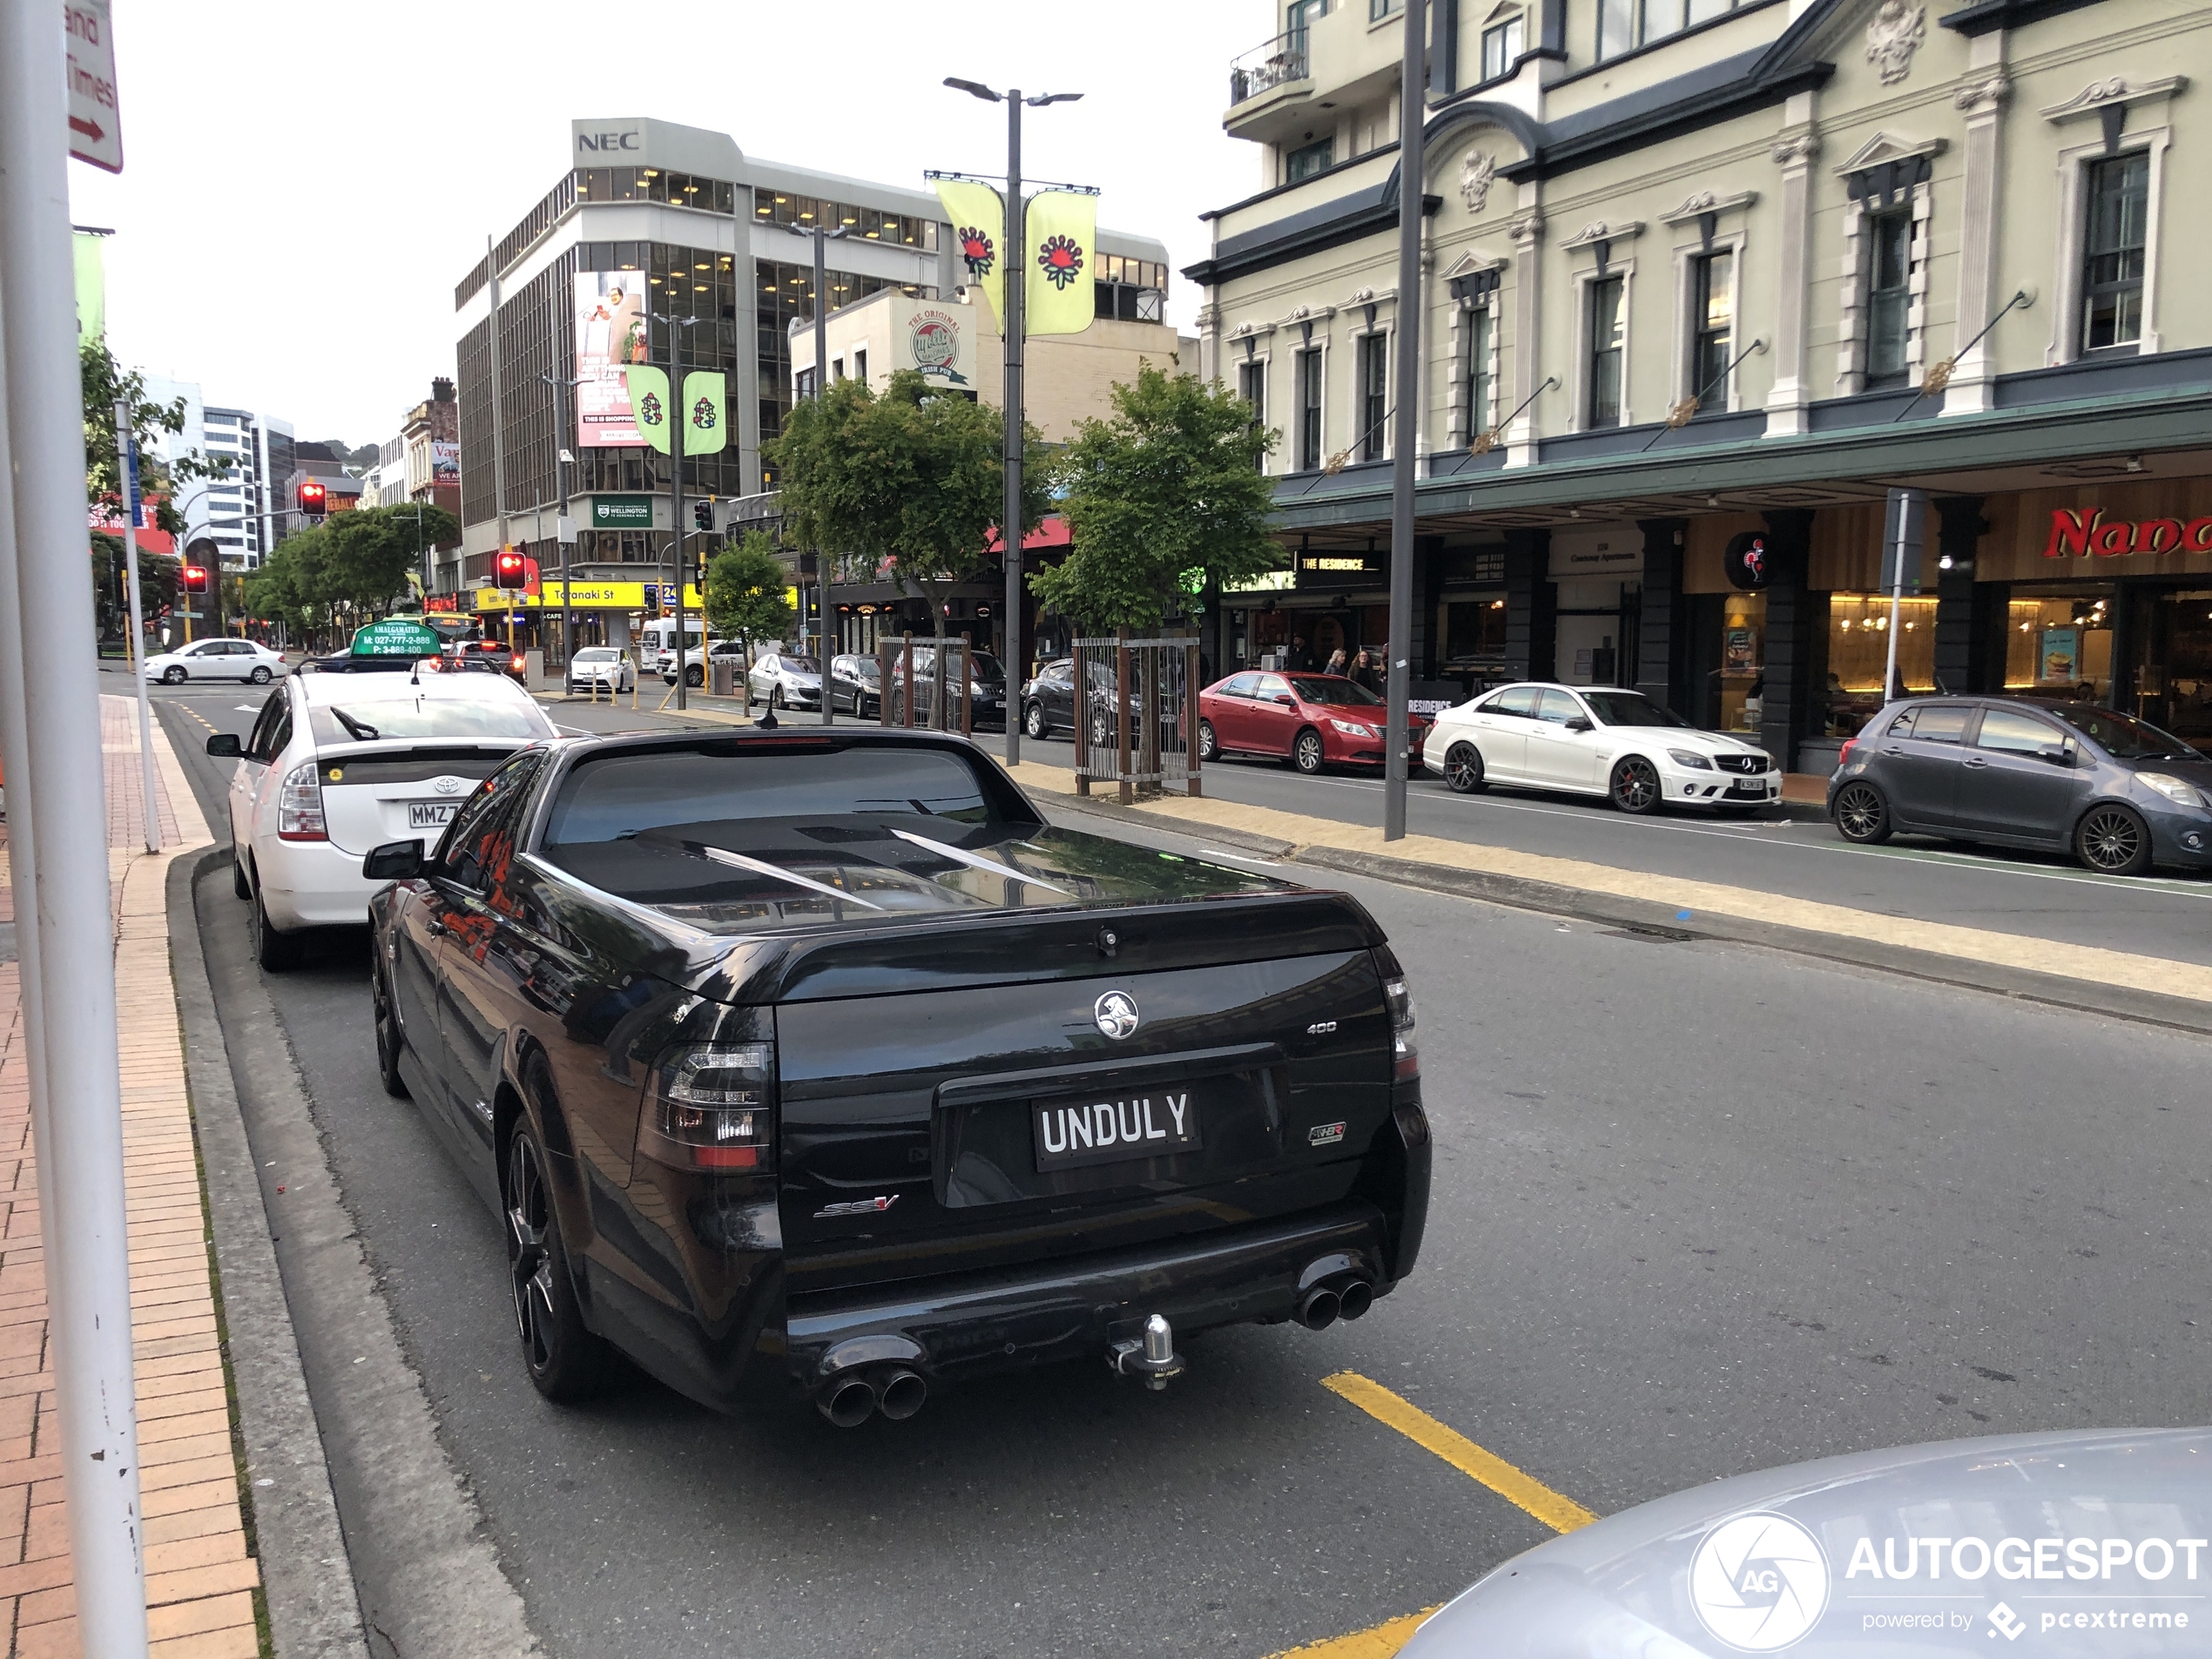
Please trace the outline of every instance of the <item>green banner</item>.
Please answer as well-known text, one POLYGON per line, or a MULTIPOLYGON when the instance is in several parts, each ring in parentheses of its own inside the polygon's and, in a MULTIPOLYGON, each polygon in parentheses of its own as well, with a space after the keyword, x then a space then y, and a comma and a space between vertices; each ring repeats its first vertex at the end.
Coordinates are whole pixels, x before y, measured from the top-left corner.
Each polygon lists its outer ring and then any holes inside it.
POLYGON ((691 371, 685 376, 685 455, 689 455, 719 453, 728 442, 725 375, 720 371, 691 371))
POLYGON ((1025 298, 1024 333, 1032 336, 1081 333, 1096 319, 1095 264, 1096 198, 1091 194, 1046 190, 1031 198, 1027 207, 1026 236, 1029 254, 1025 298))
POLYGON ((105 336, 105 307, 104 235, 78 232, 73 233, 74 275, 80 342, 98 340, 105 336))
POLYGON ((664 368, 633 365, 624 371, 637 429, 646 443, 663 455, 670 452, 669 381, 664 368))
POLYGON ((953 227, 954 250, 961 261, 961 280, 967 286, 981 288, 990 307, 995 322, 1003 329, 1004 261, 1001 250, 1005 219, 1004 204, 1000 192, 991 186, 966 180, 941 179, 934 181, 936 192, 953 227))
POLYGON ((654 497, 644 495, 596 495, 591 498, 590 525, 592 529, 651 529, 653 524, 654 497))

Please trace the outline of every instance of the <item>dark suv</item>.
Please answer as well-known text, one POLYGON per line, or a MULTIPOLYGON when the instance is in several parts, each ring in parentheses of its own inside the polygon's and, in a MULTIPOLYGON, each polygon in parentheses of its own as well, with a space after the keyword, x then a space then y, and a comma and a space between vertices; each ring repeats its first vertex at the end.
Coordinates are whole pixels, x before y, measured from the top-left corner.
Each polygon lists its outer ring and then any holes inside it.
POLYGON ((1878 844, 1898 832, 2074 853, 2088 869, 2107 874, 2139 875, 2156 862, 2196 868, 2212 865, 2212 761, 2182 739, 2128 715, 2084 704, 2020 697, 1932 698, 1890 703, 1845 746, 1827 792, 1830 816, 1846 840, 1878 844))

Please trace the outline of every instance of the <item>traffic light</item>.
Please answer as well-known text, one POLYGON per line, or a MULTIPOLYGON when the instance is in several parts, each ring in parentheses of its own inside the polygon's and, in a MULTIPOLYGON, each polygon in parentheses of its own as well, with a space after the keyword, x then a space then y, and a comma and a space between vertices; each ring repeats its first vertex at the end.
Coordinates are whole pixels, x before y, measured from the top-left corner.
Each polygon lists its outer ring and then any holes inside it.
POLYGON ((713 527, 713 509, 711 502, 703 499, 693 502, 694 527, 700 531, 711 531, 713 527))
POLYGON ((323 483, 311 480, 303 482, 299 486, 298 499, 299 509, 303 514, 318 518, 324 516, 327 510, 327 489, 323 483))
POLYGON ((495 588, 504 590, 523 590, 528 586, 527 558, 520 550, 503 548, 495 556, 495 588))
POLYGON ((181 580, 184 590, 188 593, 199 594, 206 592, 209 586, 209 571, 206 567, 195 564, 185 564, 181 569, 181 580))

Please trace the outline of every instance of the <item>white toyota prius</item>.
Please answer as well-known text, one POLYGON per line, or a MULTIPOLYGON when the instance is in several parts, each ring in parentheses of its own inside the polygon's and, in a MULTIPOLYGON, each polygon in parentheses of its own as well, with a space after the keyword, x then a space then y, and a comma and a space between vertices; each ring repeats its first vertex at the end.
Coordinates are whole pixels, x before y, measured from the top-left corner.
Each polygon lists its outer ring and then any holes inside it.
POLYGON ((1422 765, 1457 792, 1470 792, 1496 785, 1606 796, 1623 812, 1645 814, 1665 804, 1745 811, 1779 799, 1783 778, 1767 752, 1737 738, 1694 728, 1670 711, 1633 690, 1520 683, 1439 713, 1422 748, 1422 765))
POLYGON ((220 733, 207 739, 207 752, 239 761, 228 793, 236 894, 252 904, 255 956, 265 970, 282 970, 298 961, 303 928, 367 923, 368 899, 383 885, 361 875, 361 858, 374 846, 413 837, 432 844, 479 781, 524 744, 557 736, 552 723, 523 691, 503 675, 429 673, 401 670, 328 672, 288 678, 271 693, 247 738, 220 733))

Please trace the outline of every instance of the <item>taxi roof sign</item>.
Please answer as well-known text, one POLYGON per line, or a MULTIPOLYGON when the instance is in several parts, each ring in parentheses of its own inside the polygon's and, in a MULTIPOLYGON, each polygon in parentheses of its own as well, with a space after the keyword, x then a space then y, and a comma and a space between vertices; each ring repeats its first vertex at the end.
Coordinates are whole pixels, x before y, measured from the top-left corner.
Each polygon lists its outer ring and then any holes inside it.
POLYGON ((435 630, 419 621, 404 618, 391 618, 368 624, 355 632, 348 654, 358 657, 435 657, 441 651, 441 637, 435 630))

